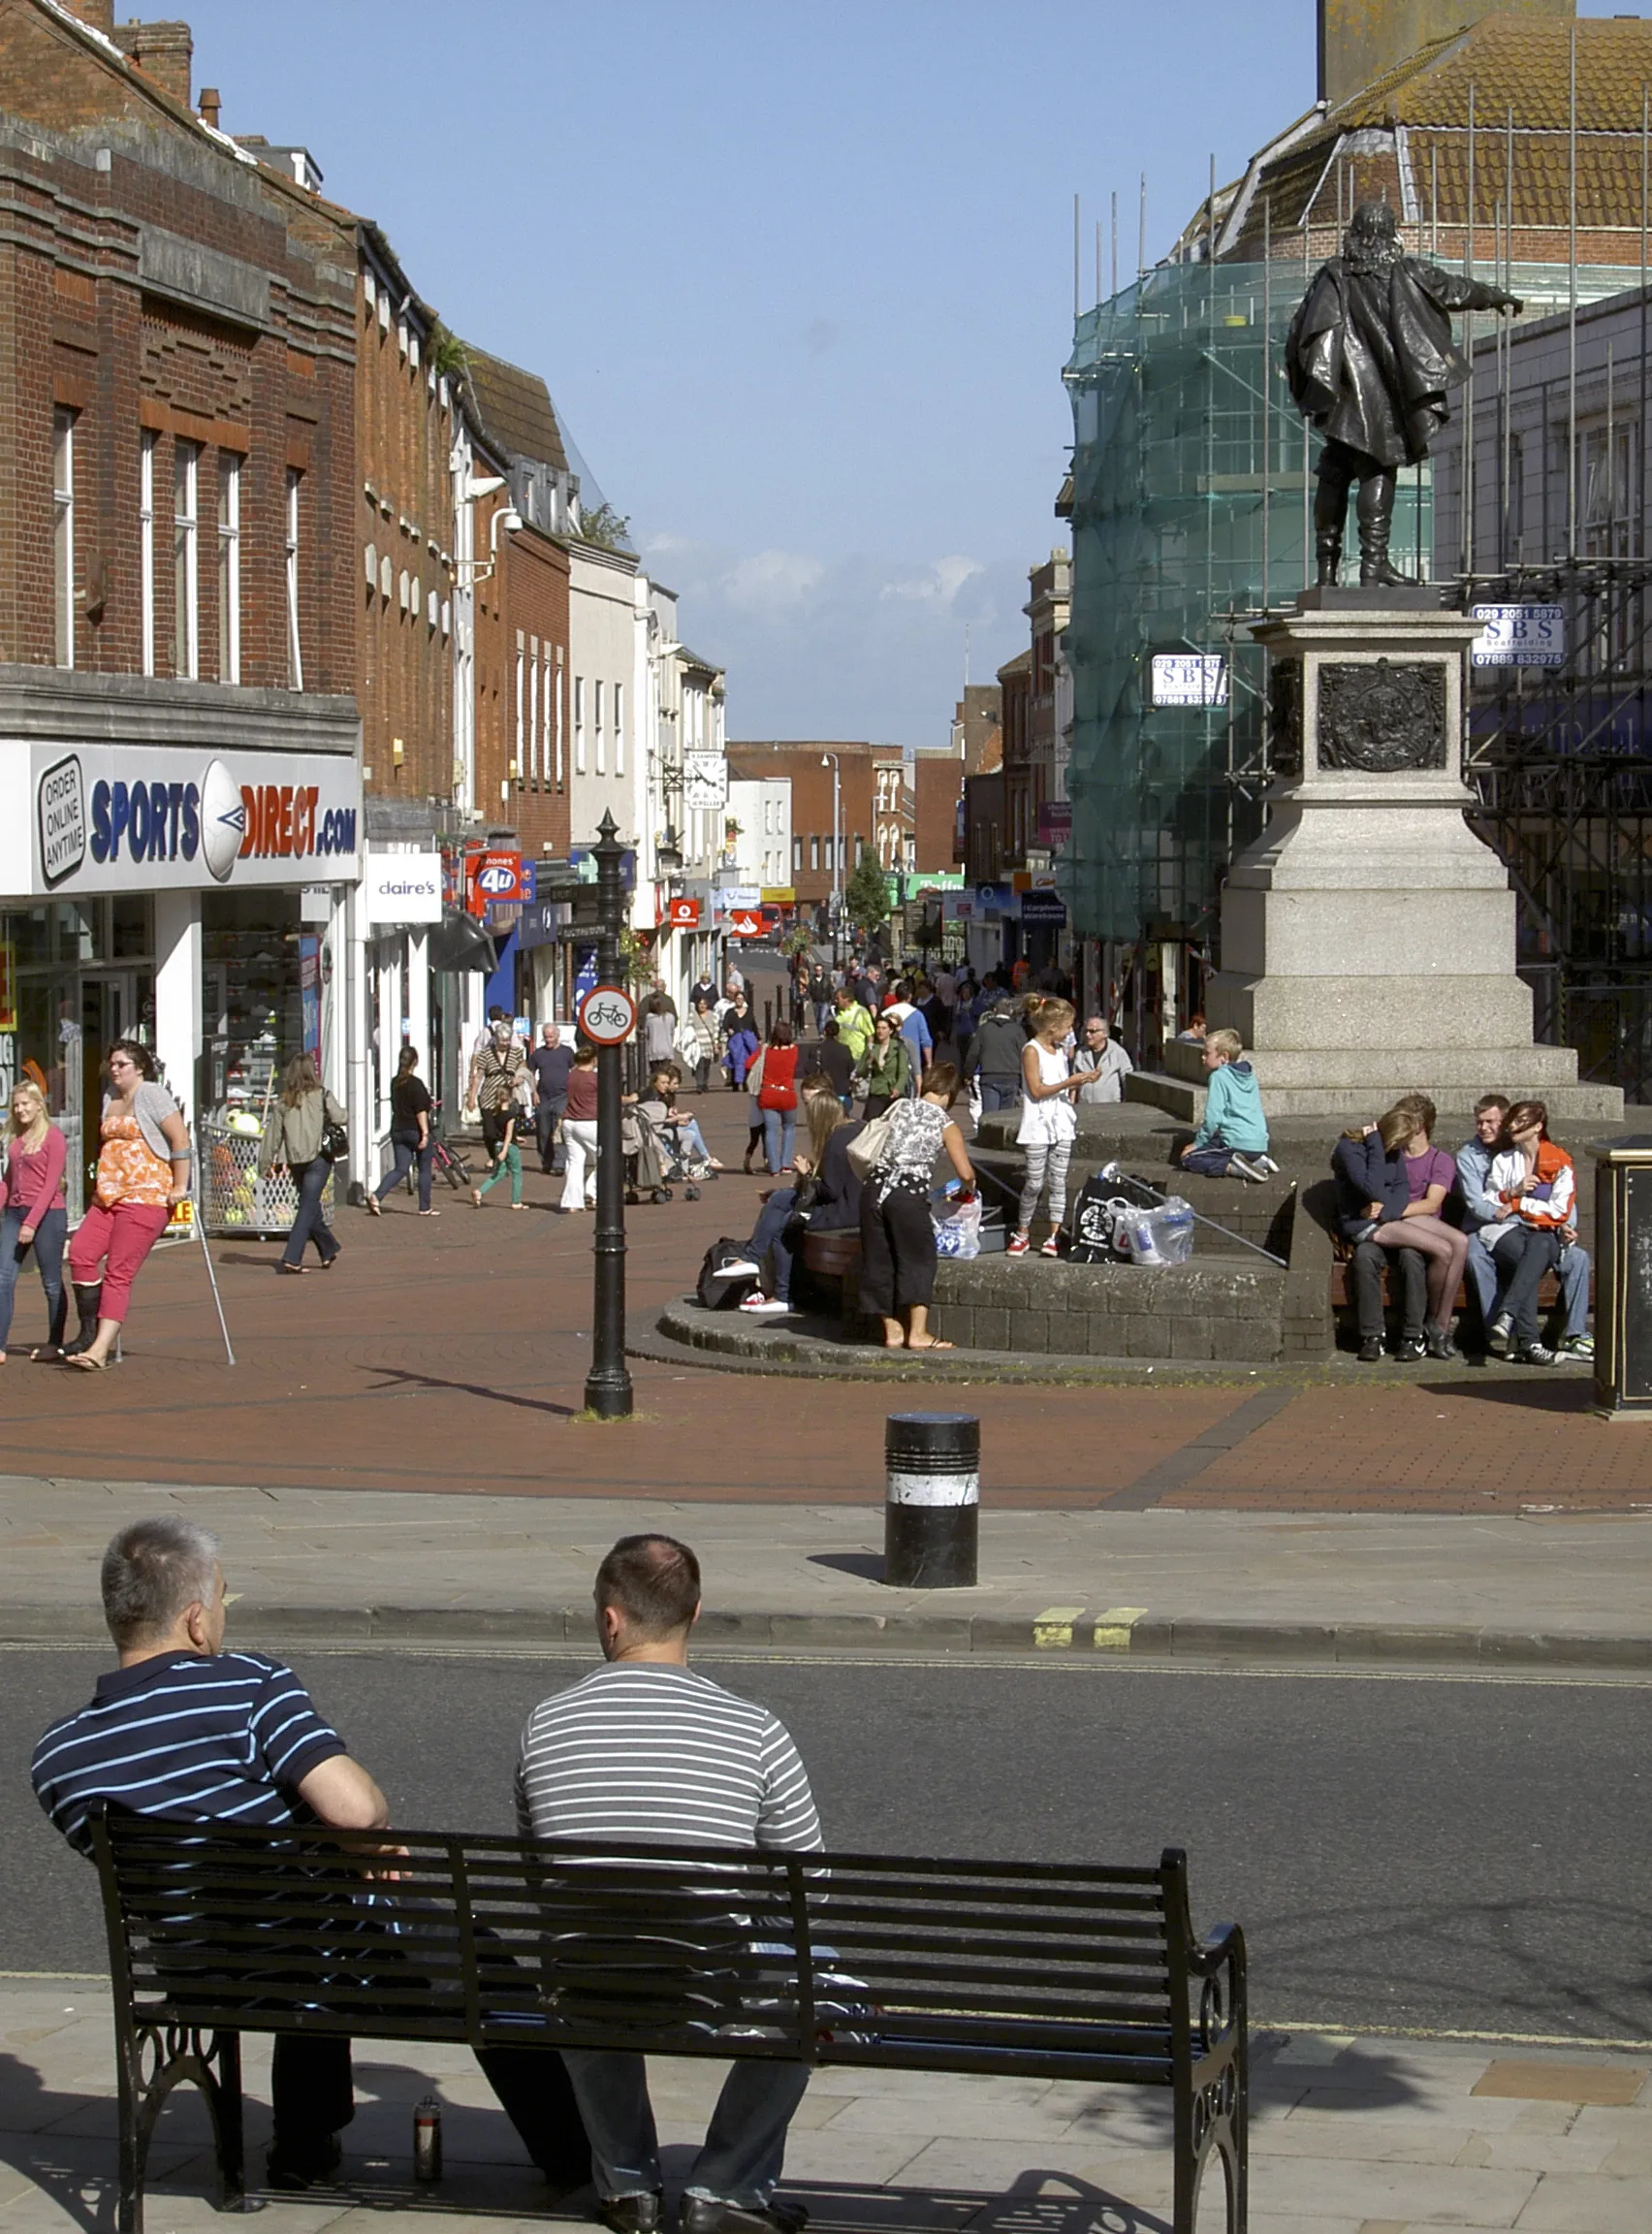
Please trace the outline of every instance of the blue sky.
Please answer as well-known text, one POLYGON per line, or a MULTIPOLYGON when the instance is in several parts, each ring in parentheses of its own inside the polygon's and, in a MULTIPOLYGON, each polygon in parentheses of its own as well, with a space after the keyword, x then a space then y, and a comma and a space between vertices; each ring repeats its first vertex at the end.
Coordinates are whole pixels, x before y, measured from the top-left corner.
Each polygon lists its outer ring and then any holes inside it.
POLYGON ((1119 192, 1122 267, 1135 257, 1139 174, 1149 174, 1149 255, 1160 254, 1203 192, 1213 150, 1223 178, 1314 97, 1314 0, 1163 0, 1156 7, 1094 0, 190 0, 197 80, 221 89, 223 127, 308 144, 336 198, 382 223, 421 292, 461 335, 543 373, 581 451, 658 576, 680 591, 685 640, 728 668, 730 734, 943 743, 969 646, 975 681, 1026 646, 1026 573, 1064 534, 1051 510, 1071 432, 1059 372, 1071 335, 1073 193, 1083 197, 1085 302, 1094 295, 1094 224, 1119 192))

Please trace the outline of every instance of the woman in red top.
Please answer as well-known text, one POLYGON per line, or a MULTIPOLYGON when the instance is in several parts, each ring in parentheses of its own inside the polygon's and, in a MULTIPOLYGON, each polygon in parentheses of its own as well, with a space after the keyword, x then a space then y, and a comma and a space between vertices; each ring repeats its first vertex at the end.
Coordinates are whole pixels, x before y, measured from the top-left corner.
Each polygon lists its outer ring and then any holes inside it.
POLYGON ((765 1151, 770 1174, 777 1176, 790 1167, 793 1158, 798 1101, 795 1079, 799 1053, 791 1024, 779 1019, 773 1026, 762 1058, 761 1081, 756 1100, 761 1112, 765 1151))
POLYGON ((570 1069, 562 1127, 566 1157, 566 1180, 559 1207, 564 1215, 584 1211, 588 1201, 587 1163, 590 1165, 589 1196, 594 1198, 595 1165, 598 1150, 597 1107, 598 1103, 597 1051, 593 1043, 582 1041, 570 1069))
POLYGON ((48 1342, 31 1351, 32 1359, 58 1362, 66 1323, 66 1297, 61 1269, 67 1235, 67 1215, 63 1182, 66 1160, 66 1137, 49 1120, 45 1095, 32 1079, 23 1079, 14 1090, 0 1191, 4 1210, 0 1220, 0 1363, 5 1362, 17 1275, 32 1245, 48 1311, 48 1342))

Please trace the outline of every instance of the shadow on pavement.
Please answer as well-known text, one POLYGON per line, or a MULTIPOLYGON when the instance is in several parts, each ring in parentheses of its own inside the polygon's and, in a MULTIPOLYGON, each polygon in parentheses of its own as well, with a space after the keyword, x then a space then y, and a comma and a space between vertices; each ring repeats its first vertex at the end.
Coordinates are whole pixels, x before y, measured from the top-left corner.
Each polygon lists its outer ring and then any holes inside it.
POLYGON ((528 1397, 476 1383, 446 1379, 422 1372, 380 1366, 372 1369, 379 1376, 373 1393, 386 1392, 399 1387, 463 1393, 507 1406, 568 1419, 580 1418, 581 1407, 540 1398, 528 1397))
POLYGON ((879 1583, 884 1580, 885 1557, 880 1553, 866 1551, 846 1551, 809 1554, 808 1563, 879 1583))
MULTIPOLYGON (((811 2182, 786 2183, 784 2193, 808 2204, 810 2227, 818 2234, 829 2228, 854 2234, 914 2234, 931 2229, 941 2234, 1170 2234, 1170 2221, 1071 2174, 1030 2167, 1002 2193, 895 2185, 881 2186, 811 2182)), ((1163 2168, 1154 2153, 1143 2150, 1143 2170, 1163 2168)))

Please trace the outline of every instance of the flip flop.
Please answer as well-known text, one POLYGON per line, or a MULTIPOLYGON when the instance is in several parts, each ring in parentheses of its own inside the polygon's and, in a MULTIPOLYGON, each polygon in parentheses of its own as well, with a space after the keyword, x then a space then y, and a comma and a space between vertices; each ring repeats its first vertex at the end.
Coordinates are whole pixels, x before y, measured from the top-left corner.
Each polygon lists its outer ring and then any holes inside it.
POLYGON ((102 1371, 107 1369, 108 1360, 96 1358, 87 1351, 69 1357, 66 1361, 72 1367, 91 1371, 102 1371))

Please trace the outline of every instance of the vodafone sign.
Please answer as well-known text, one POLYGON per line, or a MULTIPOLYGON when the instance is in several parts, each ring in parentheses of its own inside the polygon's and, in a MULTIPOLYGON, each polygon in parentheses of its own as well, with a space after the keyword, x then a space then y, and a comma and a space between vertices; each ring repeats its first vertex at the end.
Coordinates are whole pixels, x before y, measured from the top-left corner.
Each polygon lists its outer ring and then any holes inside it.
POLYGON ((6 815, 6 840, 0 843, 0 880, 33 895, 355 881, 360 870, 361 791, 359 767, 352 755, 193 752, 142 747, 28 747, 30 794, 26 814, 6 815), (29 858, 7 861, 26 844, 29 858))

